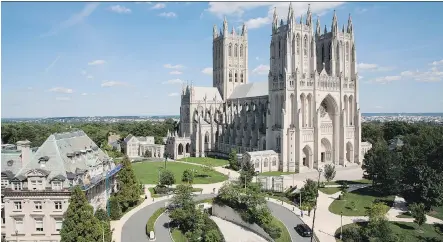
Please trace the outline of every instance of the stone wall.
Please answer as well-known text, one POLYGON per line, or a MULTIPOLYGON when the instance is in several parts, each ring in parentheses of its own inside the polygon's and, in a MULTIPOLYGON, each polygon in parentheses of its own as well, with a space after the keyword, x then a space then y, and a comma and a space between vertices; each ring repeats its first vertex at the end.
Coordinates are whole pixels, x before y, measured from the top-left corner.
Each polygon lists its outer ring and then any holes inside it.
POLYGON ((269 241, 274 242, 274 241, 261 227, 256 224, 251 224, 247 222, 243 221, 239 213, 238 214, 235 210, 228 206, 221 206, 217 204, 213 204, 212 207, 212 215, 233 223, 243 227, 255 233, 269 241))

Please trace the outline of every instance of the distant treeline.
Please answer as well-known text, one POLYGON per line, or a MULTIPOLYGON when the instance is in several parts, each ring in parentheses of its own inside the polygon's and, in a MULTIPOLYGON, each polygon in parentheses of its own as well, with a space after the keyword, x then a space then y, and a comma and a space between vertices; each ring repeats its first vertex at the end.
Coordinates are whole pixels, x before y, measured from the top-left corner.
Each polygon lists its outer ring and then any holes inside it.
POLYGON ((149 121, 141 122, 100 123, 75 123, 71 124, 61 123, 5 123, 1 125, 1 139, 4 144, 14 144, 18 141, 23 140, 27 140, 31 141, 31 147, 39 147, 47 138, 50 134, 73 131, 79 129, 83 130, 96 144, 100 146, 104 143, 106 143, 109 133, 114 133, 118 134, 123 138, 130 134, 137 136, 154 136, 157 143, 161 143, 162 137, 166 136, 168 130, 174 131, 177 127, 177 122, 171 119, 168 119, 163 122, 153 122, 149 121))

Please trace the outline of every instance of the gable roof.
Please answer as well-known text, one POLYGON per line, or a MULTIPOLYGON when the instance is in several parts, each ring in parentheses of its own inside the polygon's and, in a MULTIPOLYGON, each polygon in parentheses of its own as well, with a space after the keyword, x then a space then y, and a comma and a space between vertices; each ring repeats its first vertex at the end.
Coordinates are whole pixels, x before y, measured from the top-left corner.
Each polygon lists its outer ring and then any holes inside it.
POLYGON ((239 85, 236 87, 229 98, 230 99, 248 98, 253 97, 264 96, 268 96, 269 94, 269 89, 268 82, 266 81, 264 82, 257 82, 239 85))
POLYGON ((192 89, 193 101, 205 101, 205 99, 209 102, 216 101, 213 99, 215 99, 220 102, 223 101, 219 92, 217 88, 215 87, 201 87, 193 86, 192 89))
POLYGON ((82 131, 75 131, 75 132, 51 134, 44 143, 39 148, 32 158, 18 173, 15 177, 25 176, 28 171, 38 169, 47 171, 49 180, 57 177, 58 179, 67 178, 67 172, 74 173, 78 170, 88 170, 110 158, 82 131), (91 153, 82 156, 74 161, 67 156, 71 156, 74 154, 86 153, 87 149, 91 153), (47 160, 43 166, 39 163, 42 161, 47 160), (91 150, 97 150, 94 152, 91 150))

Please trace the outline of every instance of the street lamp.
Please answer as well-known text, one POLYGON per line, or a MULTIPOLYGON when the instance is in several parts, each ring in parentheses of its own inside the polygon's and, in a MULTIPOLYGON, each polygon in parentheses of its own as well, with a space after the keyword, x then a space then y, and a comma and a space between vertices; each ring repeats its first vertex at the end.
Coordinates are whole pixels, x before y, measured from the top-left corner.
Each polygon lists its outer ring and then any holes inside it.
POLYGON ((318 173, 317 191, 315 203, 314 215, 313 216, 312 229, 311 242, 313 242, 314 234, 315 233, 314 230, 315 221, 317 206, 319 193, 320 177, 323 171, 323 169, 319 167, 318 170, 319 175, 318 173))

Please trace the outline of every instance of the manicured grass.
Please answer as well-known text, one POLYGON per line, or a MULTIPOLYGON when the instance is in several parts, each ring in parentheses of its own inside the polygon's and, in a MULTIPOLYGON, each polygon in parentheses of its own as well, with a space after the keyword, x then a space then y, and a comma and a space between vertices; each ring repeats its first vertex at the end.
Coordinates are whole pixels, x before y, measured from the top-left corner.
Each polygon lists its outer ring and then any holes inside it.
POLYGON ((329 207, 329 211, 335 214, 340 215, 342 211, 344 216, 366 216, 366 211, 377 199, 379 202, 383 202, 387 204, 386 212, 388 211, 394 200, 394 196, 390 196, 386 197, 382 196, 375 191, 369 187, 359 189, 352 192, 346 194, 345 199, 341 200, 336 199, 329 207), (353 201, 355 205, 355 209, 350 208, 353 201))
MULTIPOLYGON (((204 167, 194 165, 190 164, 186 164, 173 162, 167 162, 166 169, 172 171, 175 177, 176 183, 180 184, 183 172, 187 169, 191 169, 196 171, 197 176, 194 177, 194 184, 207 184, 216 183, 224 181, 229 178, 225 175, 215 171, 209 171, 205 172, 203 171, 204 167), (207 177, 199 176, 206 173, 207 177)), ((138 180, 145 184, 157 184, 158 182, 159 171, 164 170, 164 162, 141 162, 132 164, 135 174, 138 180)))
POLYGON ((372 180, 362 179, 360 180, 340 180, 328 182, 325 183, 325 185, 342 185, 345 181, 348 185, 355 184, 372 184, 372 180))
POLYGON ((340 191, 340 188, 338 187, 327 187, 323 188, 319 188, 320 191, 326 194, 327 194, 331 195, 336 193, 340 191))
POLYGON ((431 210, 428 214, 430 216, 443 220, 443 206, 439 206, 441 207, 436 207, 431 210))
MULTIPOLYGON (((169 194, 156 194, 154 188, 155 187, 150 187, 152 188, 148 188, 148 189, 150 192, 152 198, 156 198, 166 196, 169 194)), ((200 188, 194 188, 193 187, 192 192, 200 192, 204 189, 200 188)))
POLYGON ((208 165, 216 167, 219 166, 224 166, 229 164, 229 161, 224 159, 219 159, 208 157, 186 157, 188 158, 183 158, 179 160, 187 162, 200 164, 204 165, 208 165))
POLYGON ((155 211, 151 217, 148 220, 146 227, 146 232, 148 236, 152 230, 155 234, 154 228, 155 224, 155 222, 160 215, 167 210, 163 207, 155 211))
POLYGON ((184 234, 177 228, 175 228, 171 230, 171 235, 174 241, 175 242, 186 242, 188 241, 184 234))
POLYGON ((273 222, 273 224, 277 225, 281 230, 282 231, 281 236, 277 239, 275 239, 275 242, 285 242, 292 241, 292 240, 289 233, 288 229, 278 218, 274 217, 273 222))
MULTIPOLYGON (((439 225, 424 224, 419 228, 417 224, 413 223, 403 222, 389 222, 390 226, 394 233, 398 235, 403 241, 412 242, 417 242, 426 241, 426 238, 432 238, 441 239, 443 235, 437 231, 441 231, 439 225)), ((343 226, 343 230, 345 230, 351 226, 367 226, 367 222, 360 223, 350 224, 343 226)), ((336 238, 339 238, 340 230, 341 228, 337 229, 335 234, 336 238)), ((340 241, 339 239, 335 240, 340 241)))
POLYGON ((409 212, 405 212, 401 214, 396 216, 398 218, 413 218, 411 214, 409 212))
POLYGON ((267 196, 271 198, 278 199, 276 200, 282 201, 291 205, 293 205, 293 203, 290 199, 285 196, 284 197, 284 193, 267 193, 267 196))
POLYGON ((297 172, 289 172, 273 171, 269 171, 271 172, 267 172, 259 173, 259 176, 279 176, 284 175, 297 174, 297 172))
POLYGON ((214 199, 212 198, 207 198, 209 199, 199 200, 198 199, 197 204, 206 203, 212 204, 214 199))

